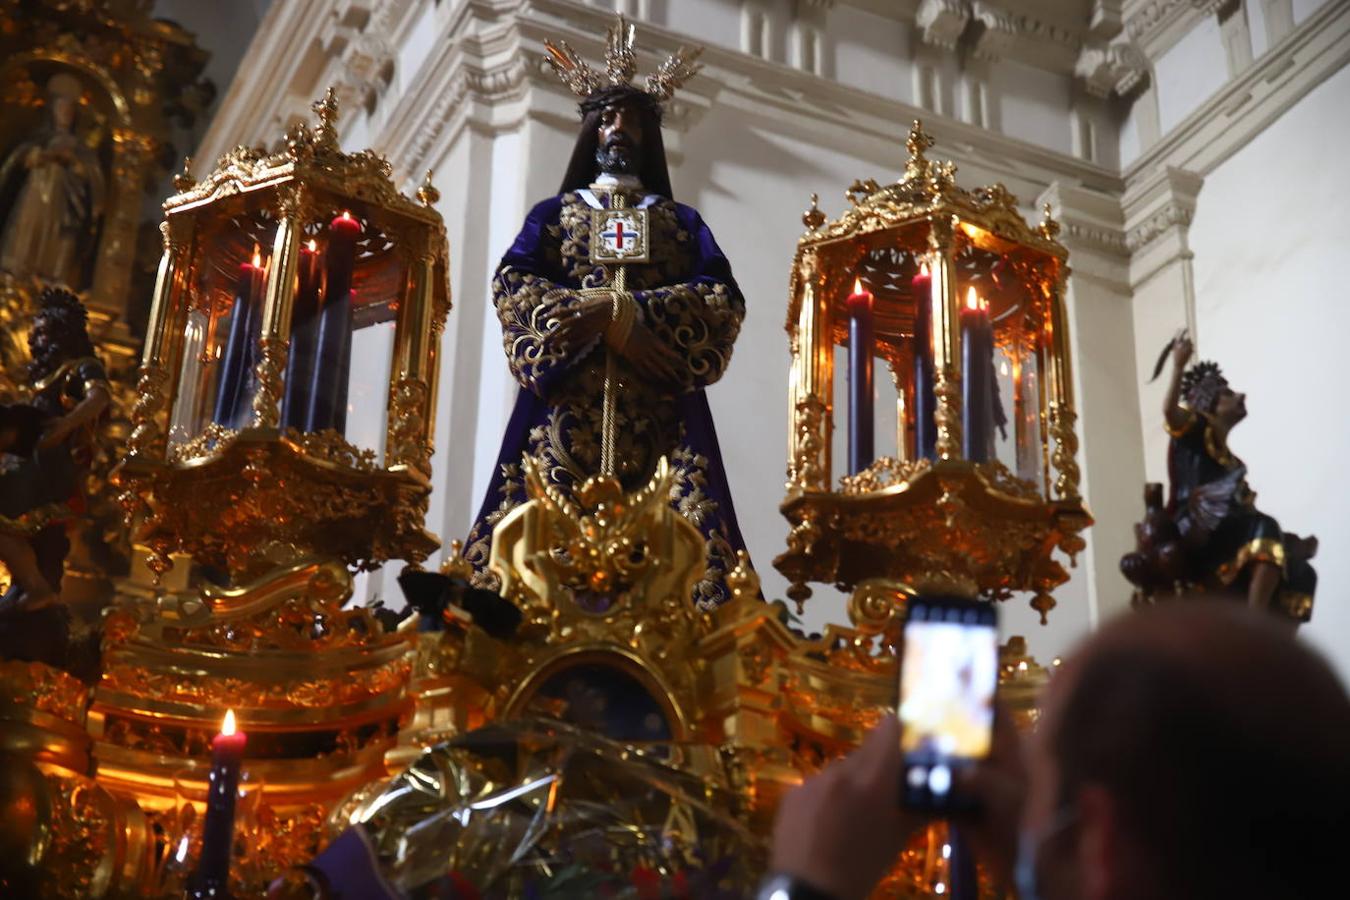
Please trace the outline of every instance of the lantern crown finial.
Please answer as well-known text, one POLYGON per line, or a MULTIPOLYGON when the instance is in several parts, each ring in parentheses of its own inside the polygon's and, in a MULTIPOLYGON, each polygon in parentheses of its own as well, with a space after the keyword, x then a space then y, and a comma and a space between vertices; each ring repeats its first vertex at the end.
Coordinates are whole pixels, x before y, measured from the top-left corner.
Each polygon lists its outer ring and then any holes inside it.
POLYGON ((935 142, 931 135, 924 131, 921 120, 914 119, 906 143, 909 156, 906 166, 905 176, 906 180, 921 179, 926 177, 930 167, 930 163, 925 154, 926 150, 932 147, 935 142))
POLYGON ((1052 217, 1052 206, 1050 202, 1045 202, 1042 207, 1043 217, 1037 228, 1041 236, 1049 240, 1055 240, 1061 229, 1061 225, 1052 217))
POLYGON ((330 144, 337 144, 336 124, 339 116, 339 105, 335 89, 330 86, 326 91, 323 98, 314 102, 312 108, 318 119, 319 125, 316 135, 321 143, 330 144))
POLYGON ((416 195, 419 201, 424 205, 429 207, 438 202, 441 196, 440 191, 433 185, 433 170, 428 169, 421 184, 416 191, 416 195))
POLYGON ((803 223, 809 229, 813 231, 819 229, 825 222, 827 218, 825 214, 819 207, 819 194, 814 191, 811 195, 811 205, 809 209, 803 213, 802 218, 803 223))

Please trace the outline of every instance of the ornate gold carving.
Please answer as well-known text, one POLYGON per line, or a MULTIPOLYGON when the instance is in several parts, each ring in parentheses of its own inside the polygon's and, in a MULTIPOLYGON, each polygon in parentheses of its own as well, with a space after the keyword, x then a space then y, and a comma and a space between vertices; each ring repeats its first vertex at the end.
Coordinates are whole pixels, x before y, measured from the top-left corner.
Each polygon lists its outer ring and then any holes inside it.
POLYGON ((579 611, 603 615, 638 604, 644 592, 652 591, 664 605, 684 603, 673 599, 688 596, 693 584, 680 584, 692 574, 697 575, 703 552, 703 538, 689 521, 670 508, 668 499, 676 475, 663 457, 651 482, 636 492, 626 495, 615 478, 601 476, 587 480, 572 499, 542 476, 535 462, 527 457, 523 462, 528 502, 502 519, 494 532, 492 569, 503 579, 502 594, 516 598, 527 610, 549 599, 570 597, 579 611))
POLYGON ((1040 696, 1051 676, 1051 671, 1040 664, 1029 654, 1025 638, 1014 634, 999 650, 999 694, 1011 711, 1013 722, 1020 732, 1026 733, 1034 729, 1039 717, 1038 703, 1040 696))
POLYGON ((167 372, 155 365, 142 366, 136 388, 137 400, 131 414, 132 431, 128 444, 128 453, 132 455, 151 455, 163 448, 164 436, 162 419, 167 409, 167 397, 165 391, 169 380, 167 372))
POLYGON ((937 371, 936 384, 934 391, 937 401, 934 417, 937 427, 936 451, 939 459, 952 459, 960 456, 963 435, 961 417, 961 390, 959 381, 951 373, 949 367, 939 367, 937 371))
POLYGON ((37 710, 82 727, 89 698, 88 688, 74 676, 41 663, 6 660, 0 660, 0 701, 37 710))
POLYGON ((252 399, 253 422, 256 428, 275 428, 279 424, 281 400, 284 388, 284 375, 289 348, 289 340, 283 337, 263 336, 258 342, 261 354, 261 358, 256 368, 257 389, 252 399))
POLYGON ((790 461, 787 485, 789 491, 801 491, 819 489, 825 482, 827 478, 823 456, 827 445, 829 427, 828 406, 816 397, 809 397, 797 402, 794 421, 796 454, 790 461))
POLYGON ((433 171, 428 169, 422 182, 416 192, 416 196, 423 205, 430 207, 435 205, 440 200, 441 196, 440 191, 433 185, 433 171))
POLYGON ((906 484, 912 478, 930 468, 932 462, 926 459, 910 460, 898 460, 893 457, 881 457, 866 469, 853 476, 841 476, 840 493, 853 495, 868 493, 906 484))
POLYGON ((1058 475, 1055 485, 1056 495, 1062 499, 1077 499, 1080 471, 1076 461, 1078 442, 1075 429, 1076 413, 1064 403, 1051 403, 1049 411, 1049 433, 1054 442, 1052 462, 1058 475))
POLYGON ((952 592, 1004 599, 1017 590, 1048 591, 1068 579, 1063 567, 1044 555, 1047 549, 1074 537, 1092 521, 1077 504, 1047 503, 1035 486, 1015 478, 998 463, 975 465, 956 460, 892 465, 885 461, 845 481, 839 492, 789 495, 781 508, 793 527, 789 534, 787 551, 775 560, 775 566, 794 582, 819 581, 853 587, 872 578, 887 578, 927 589, 939 583, 952 592))
POLYGON ((431 449, 425 437, 429 430, 425 412, 427 408, 429 391, 426 383, 416 379, 402 379, 394 385, 388 412, 389 426, 387 457, 391 464, 401 463, 412 466, 427 476, 431 475, 431 449))
POLYGON ((819 207, 819 195, 813 192, 811 195, 811 206, 802 216, 803 223, 809 230, 813 231, 821 227, 827 219, 826 215, 819 207))

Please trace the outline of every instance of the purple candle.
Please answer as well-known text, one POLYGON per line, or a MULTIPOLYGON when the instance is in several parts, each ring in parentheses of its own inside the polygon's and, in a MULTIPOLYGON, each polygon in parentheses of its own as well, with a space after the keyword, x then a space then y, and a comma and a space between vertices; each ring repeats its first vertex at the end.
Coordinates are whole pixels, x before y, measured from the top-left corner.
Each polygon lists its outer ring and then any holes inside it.
POLYGON ((913 348, 914 368, 914 393, 915 451, 917 457, 933 459, 935 455, 936 431, 935 416, 936 406, 934 388, 934 359, 932 327, 932 277, 925 262, 911 281, 911 292, 915 306, 915 331, 913 348))
POLYGON ((849 472, 854 475, 865 469, 874 459, 873 361, 874 353, 873 314, 873 295, 862 287, 860 279, 855 279, 854 291, 847 299, 849 318, 849 472))
POLYGON ((972 286, 968 292, 965 306, 961 309, 963 413, 963 453, 966 459, 973 462, 988 462, 991 445, 991 427, 993 423, 992 390, 993 382, 992 359, 992 328, 987 304, 979 298, 972 286))
POLYGON ((308 407, 301 430, 315 432, 330 429, 345 433, 350 365, 353 295, 353 274, 362 225, 345 209, 340 215, 331 221, 326 254, 326 269, 322 303, 317 322, 313 364, 309 382, 308 407))
POLYGON ((232 851, 235 809, 246 734, 237 730, 233 710, 225 714, 221 732, 212 741, 212 761, 208 781, 207 806, 203 824, 202 847, 193 887, 189 894, 195 897, 224 897, 228 895, 228 876, 232 851))

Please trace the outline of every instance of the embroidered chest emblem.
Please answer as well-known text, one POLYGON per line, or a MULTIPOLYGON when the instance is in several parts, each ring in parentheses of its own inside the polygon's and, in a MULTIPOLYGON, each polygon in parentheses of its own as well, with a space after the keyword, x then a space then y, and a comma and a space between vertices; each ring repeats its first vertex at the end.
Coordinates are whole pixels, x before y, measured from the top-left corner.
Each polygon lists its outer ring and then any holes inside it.
POLYGON ((620 209, 591 209, 591 222, 590 258, 592 263, 644 263, 649 261, 649 232, 648 211, 644 209, 624 208, 620 209))

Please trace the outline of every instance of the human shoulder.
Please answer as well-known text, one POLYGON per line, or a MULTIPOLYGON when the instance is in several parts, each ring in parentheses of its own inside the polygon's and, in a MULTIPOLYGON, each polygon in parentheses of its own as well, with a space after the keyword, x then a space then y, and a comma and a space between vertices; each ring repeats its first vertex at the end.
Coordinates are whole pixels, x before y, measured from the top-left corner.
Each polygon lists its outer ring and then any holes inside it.
POLYGON ((528 219, 544 222, 556 221, 563 206, 567 203, 578 199, 574 193, 566 193, 543 199, 534 204, 527 216, 528 219))
POLYGON ((678 220, 684 227, 692 232, 709 228, 698 210, 690 205, 663 198, 662 202, 670 204, 673 209, 678 220))

